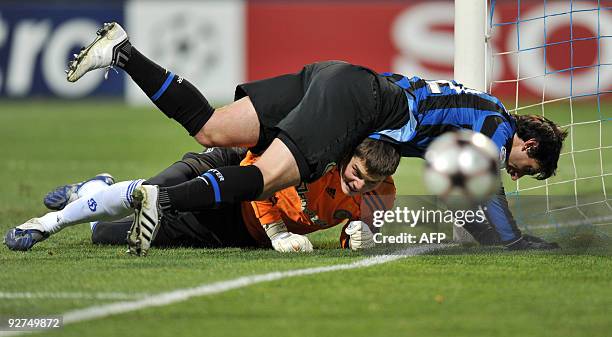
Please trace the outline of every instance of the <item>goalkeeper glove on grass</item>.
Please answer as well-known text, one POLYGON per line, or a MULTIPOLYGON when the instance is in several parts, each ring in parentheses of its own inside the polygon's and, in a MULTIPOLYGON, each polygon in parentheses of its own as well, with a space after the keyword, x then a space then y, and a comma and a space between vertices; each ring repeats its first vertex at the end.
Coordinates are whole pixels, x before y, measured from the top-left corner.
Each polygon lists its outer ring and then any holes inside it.
POLYGON ((350 238, 349 243, 349 247, 353 250, 358 250, 371 248, 375 246, 375 243, 373 239, 373 234, 368 225, 361 221, 351 221, 346 228, 345 232, 350 238))
POLYGON ((266 233, 270 239, 274 249, 279 252, 313 252, 313 247, 309 239, 305 236, 288 232, 286 225, 282 222, 269 224, 264 226, 266 233))

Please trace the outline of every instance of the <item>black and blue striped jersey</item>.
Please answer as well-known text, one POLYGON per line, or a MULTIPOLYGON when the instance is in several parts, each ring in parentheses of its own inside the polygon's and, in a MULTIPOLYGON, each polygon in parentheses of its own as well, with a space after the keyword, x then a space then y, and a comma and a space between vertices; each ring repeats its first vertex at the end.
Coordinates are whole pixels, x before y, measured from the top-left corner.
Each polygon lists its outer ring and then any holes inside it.
POLYGON ((422 157, 426 149, 433 139, 445 132, 460 129, 468 129, 482 133, 492 139, 504 156, 499 159, 504 163, 508 152, 506 149, 511 143, 516 130, 516 123, 513 117, 509 115, 499 99, 486 93, 467 88, 454 81, 429 81, 416 77, 408 78, 398 74, 384 73, 397 85, 404 89, 408 102, 410 119, 402 128, 391 130, 380 130, 372 134, 369 138, 384 139, 398 144, 403 157, 422 157))
MULTIPOLYGON (((418 77, 407 78, 401 75, 389 73, 382 73, 390 80, 404 90, 408 103, 408 109, 409 119, 400 129, 378 130, 369 137, 393 142, 399 146, 402 156, 407 157, 422 157, 429 144, 437 137, 446 132, 459 129, 468 129, 482 133, 492 139, 499 150, 501 167, 505 166, 516 130, 516 120, 508 114, 502 102, 495 97, 483 92, 467 88, 454 81, 435 81, 425 80, 418 77)), ((500 187, 500 197, 494 198, 484 206, 489 221, 495 228, 503 242, 511 242, 519 238, 521 234, 509 210, 504 194, 503 187, 500 187)))

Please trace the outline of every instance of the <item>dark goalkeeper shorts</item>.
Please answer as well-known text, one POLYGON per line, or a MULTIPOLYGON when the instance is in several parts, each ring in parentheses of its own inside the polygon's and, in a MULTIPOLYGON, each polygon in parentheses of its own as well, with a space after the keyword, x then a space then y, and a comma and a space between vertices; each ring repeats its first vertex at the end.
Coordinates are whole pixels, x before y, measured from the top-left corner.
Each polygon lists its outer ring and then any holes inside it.
POLYGON ((385 78, 364 67, 337 61, 329 61, 307 65, 299 72, 239 85, 236 89, 235 100, 249 96, 257 112, 261 127, 259 141, 252 151, 256 153, 262 153, 275 138, 280 138, 291 151, 298 165, 302 181, 311 182, 321 177, 327 170, 352 154, 356 146, 372 133, 379 130, 400 128, 408 118, 406 98, 404 92, 385 78))
MULTIPOLYGON (((206 248, 239 247, 255 247, 260 246, 248 231, 244 222, 240 203, 222 207, 218 209, 196 212, 190 212, 168 215, 164 217, 158 233, 152 243, 156 247, 183 247, 206 248)), ((133 216, 121 220, 112 222, 98 222, 92 233, 92 242, 96 244, 109 244, 116 245, 127 244, 126 238, 133 221, 133 216)))

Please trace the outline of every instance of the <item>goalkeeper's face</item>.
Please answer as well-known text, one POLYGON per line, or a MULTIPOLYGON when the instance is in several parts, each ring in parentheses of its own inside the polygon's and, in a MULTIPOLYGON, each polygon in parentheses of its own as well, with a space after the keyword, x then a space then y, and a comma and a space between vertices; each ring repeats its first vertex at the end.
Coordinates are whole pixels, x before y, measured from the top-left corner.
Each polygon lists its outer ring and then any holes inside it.
POLYGON ((341 185, 342 191, 344 194, 352 196, 365 193, 376 189, 381 182, 387 177, 368 174, 364 160, 355 156, 353 156, 346 166, 340 168, 341 185))

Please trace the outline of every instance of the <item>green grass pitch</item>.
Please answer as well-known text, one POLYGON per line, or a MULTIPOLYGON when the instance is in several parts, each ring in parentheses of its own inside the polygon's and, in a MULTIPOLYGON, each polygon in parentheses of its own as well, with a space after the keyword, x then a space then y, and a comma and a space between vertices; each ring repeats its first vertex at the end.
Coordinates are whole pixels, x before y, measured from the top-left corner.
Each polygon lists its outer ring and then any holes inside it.
MULTIPOLYGON (((246 287, 165 306, 156 307, 68 325, 60 330, 40 334, 63 336, 268 336, 272 335, 295 336, 609 336, 612 330, 612 264, 611 225, 541 229, 537 234, 559 240, 564 249, 553 252, 510 253, 499 249, 456 247, 371 267, 290 278, 246 287)), ((82 180, 103 171, 110 172, 119 180, 153 176, 186 152, 201 149, 180 127, 152 108, 130 108, 121 103, 97 101, 81 102, 5 102, 0 107, 0 231, 2 235, 10 228, 45 211, 41 199, 47 191, 61 184, 82 180)), ((125 255, 125 247, 94 246, 89 243, 89 226, 81 225, 67 229, 26 253, 9 251, 0 246, 0 318, 30 316, 60 315, 65 312, 119 301, 91 298, 98 293, 155 294, 255 274, 349 263, 366 257, 336 248, 338 229, 310 235, 317 252, 303 255, 286 255, 264 250, 152 249, 147 259, 125 255), (7 298, 16 293, 83 294, 84 298, 7 298)), ((574 164, 562 158, 559 182, 574 174, 574 167, 586 177, 611 170, 612 154, 608 148, 601 151, 586 151, 574 164)), ((574 149, 611 145, 609 115, 603 125, 582 125, 574 130, 574 149)), ((395 177, 400 195, 423 193, 420 177, 421 161, 405 159, 395 177)), ((598 183, 585 179, 579 192, 597 196, 603 192, 600 177, 598 183)), ((569 122, 569 112, 561 107, 545 111, 563 124, 569 122)), ((590 120, 594 118, 592 107, 574 108, 573 115, 590 120)), ((560 184, 558 193, 574 195, 575 184, 560 184)))

